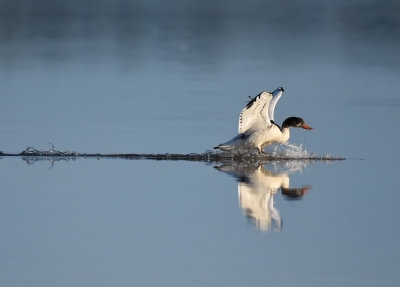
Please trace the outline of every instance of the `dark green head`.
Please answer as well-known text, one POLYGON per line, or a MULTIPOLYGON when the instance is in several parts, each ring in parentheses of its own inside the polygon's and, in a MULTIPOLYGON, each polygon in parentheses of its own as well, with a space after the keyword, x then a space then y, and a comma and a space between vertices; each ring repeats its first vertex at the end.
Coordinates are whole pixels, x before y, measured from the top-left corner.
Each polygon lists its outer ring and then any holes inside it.
POLYGON ((302 118, 296 117, 289 117, 283 122, 282 127, 283 128, 295 127, 300 128, 311 130, 312 128, 307 125, 302 118))

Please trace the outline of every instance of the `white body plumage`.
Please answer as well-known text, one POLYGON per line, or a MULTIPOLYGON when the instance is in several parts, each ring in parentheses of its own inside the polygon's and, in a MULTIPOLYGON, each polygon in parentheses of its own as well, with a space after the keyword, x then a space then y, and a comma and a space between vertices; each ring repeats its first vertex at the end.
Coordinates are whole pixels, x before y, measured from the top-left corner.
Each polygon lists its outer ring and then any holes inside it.
POLYGON ((281 130, 279 127, 273 124, 269 127, 257 130, 250 130, 244 133, 239 134, 230 140, 220 145, 216 148, 227 151, 244 149, 242 150, 250 150, 257 149, 261 152, 263 148, 271 144, 276 142, 281 143, 285 142, 289 139, 290 135, 289 128, 285 128, 281 130))

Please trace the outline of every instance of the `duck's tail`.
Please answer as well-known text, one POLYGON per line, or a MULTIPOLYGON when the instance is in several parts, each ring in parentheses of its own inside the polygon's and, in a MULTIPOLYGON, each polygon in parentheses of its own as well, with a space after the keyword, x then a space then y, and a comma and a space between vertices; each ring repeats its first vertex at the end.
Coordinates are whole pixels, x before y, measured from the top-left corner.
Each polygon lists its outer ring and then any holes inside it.
POLYGON ((230 151, 234 149, 231 145, 220 144, 217 146, 213 147, 213 149, 218 149, 226 151, 230 151))

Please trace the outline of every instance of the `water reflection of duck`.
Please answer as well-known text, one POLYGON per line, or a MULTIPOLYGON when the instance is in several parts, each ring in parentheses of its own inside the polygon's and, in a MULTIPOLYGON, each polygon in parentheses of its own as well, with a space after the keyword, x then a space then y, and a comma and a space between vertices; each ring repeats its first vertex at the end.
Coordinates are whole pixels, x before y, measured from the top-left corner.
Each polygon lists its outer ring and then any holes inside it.
POLYGON ((290 179, 287 173, 283 172, 274 173, 266 169, 263 164, 256 166, 234 166, 228 165, 216 166, 216 169, 227 173, 235 177, 238 181, 238 190, 239 206, 243 209, 245 216, 249 218, 256 226, 260 231, 268 231, 271 229, 281 229, 282 221, 279 210, 274 207, 274 196, 280 188, 284 195, 290 198, 300 198, 305 194, 310 187, 304 188, 290 188, 290 179))
POLYGON ((280 143, 288 141, 290 134, 289 127, 296 127, 310 130, 312 128, 307 125, 302 118, 296 117, 290 117, 285 120, 281 127, 274 122, 274 111, 276 104, 282 95, 283 87, 280 87, 271 93, 267 92, 263 92, 258 95, 249 101, 245 108, 241 111, 239 119, 239 134, 230 140, 213 148, 228 151, 240 149, 247 150, 252 150, 257 149, 259 153, 263 153, 263 148, 271 144, 276 142, 280 143))

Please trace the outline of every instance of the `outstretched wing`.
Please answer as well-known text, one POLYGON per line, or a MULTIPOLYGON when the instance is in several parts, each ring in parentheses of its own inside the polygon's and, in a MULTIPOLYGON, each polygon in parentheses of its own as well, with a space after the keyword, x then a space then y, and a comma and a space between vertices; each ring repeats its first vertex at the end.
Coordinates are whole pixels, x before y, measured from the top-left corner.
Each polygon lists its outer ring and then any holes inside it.
POLYGON ((271 125, 269 113, 269 108, 271 101, 273 97, 271 93, 266 92, 262 92, 251 100, 249 102, 246 106, 241 112, 239 118, 239 133, 243 133, 248 130, 253 129, 263 128, 267 127, 271 125))
POLYGON ((273 121, 274 121, 274 111, 276 104, 282 95, 283 90, 284 91, 282 87, 281 87, 272 92, 272 95, 273 97, 269 105, 268 111, 269 119, 273 121))

